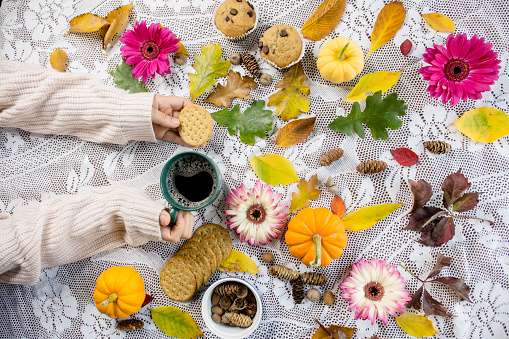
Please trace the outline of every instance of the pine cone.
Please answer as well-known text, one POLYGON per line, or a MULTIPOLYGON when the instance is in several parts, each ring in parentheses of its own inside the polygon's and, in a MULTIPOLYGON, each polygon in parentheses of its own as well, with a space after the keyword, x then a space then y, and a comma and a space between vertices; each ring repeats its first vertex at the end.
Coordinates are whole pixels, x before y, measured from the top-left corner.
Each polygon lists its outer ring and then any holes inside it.
POLYGON ((305 284, 319 286, 324 285, 327 281, 327 277, 324 275, 319 273, 313 272, 305 272, 300 275, 302 279, 305 284))
POLYGON ((251 73, 252 76, 255 76, 259 71, 259 66, 254 56, 249 53, 244 53, 242 56, 242 61, 247 70, 251 73))
POLYGON ((246 315, 247 315, 252 318, 254 317, 257 311, 257 307, 256 304, 252 303, 249 303, 245 311, 246 315))
POLYGON ((226 297, 224 296, 235 298, 237 291, 238 293, 239 287, 237 284, 233 283, 223 283, 215 288, 215 293, 216 293, 222 297, 226 297))
POLYGON ((343 156, 343 150, 340 148, 336 148, 327 152, 321 156, 320 161, 320 165, 323 166, 328 166, 343 156))
POLYGON ((122 320, 117 322, 116 327, 116 329, 123 331, 132 331, 140 329, 142 329, 145 323, 141 320, 133 319, 125 319, 127 320, 122 320))
POLYGON ((305 296, 304 291, 302 278, 301 280, 300 275, 298 278, 292 281, 292 295, 295 303, 300 305, 303 301, 305 296))
POLYGON ((439 154, 443 154, 448 153, 451 149, 451 145, 445 142, 441 141, 428 141, 423 143, 423 146, 427 149, 432 153, 439 154))
POLYGON ((226 317, 234 324, 240 327, 247 327, 251 326, 252 322, 252 320, 250 317, 243 314, 227 313, 226 312, 226 317))
POLYGON ((387 165, 388 164, 383 161, 379 160, 370 160, 362 162, 356 167, 357 171, 363 174, 372 174, 376 173, 381 172, 387 169, 387 165))
POLYGON ((276 277, 281 279, 292 280, 297 279, 299 276, 299 272, 295 270, 279 265, 274 265, 269 268, 269 273, 276 277))

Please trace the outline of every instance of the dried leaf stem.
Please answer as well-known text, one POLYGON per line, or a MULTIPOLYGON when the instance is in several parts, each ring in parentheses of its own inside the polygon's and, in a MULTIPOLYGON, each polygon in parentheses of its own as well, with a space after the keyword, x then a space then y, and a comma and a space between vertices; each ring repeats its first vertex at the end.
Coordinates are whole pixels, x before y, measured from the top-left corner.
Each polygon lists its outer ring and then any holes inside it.
POLYGON ((411 271, 401 264, 398 265, 400 266, 406 271, 409 273, 415 278, 421 282, 424 283, 427 281, 424 281, 411 272, 411 271))

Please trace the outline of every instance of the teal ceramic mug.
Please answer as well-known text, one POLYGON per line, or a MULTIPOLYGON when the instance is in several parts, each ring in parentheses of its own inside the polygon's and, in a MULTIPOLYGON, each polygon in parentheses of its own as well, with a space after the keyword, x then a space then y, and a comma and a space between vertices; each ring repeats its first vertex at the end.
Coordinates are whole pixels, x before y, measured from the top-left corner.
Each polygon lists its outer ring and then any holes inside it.
POLYGON ((193 211, 201 209, 209 205, 219 196, 222 186, 222 179, 221 174, 216 164, 208 157, 197 152, 187 151, 176 155, 169 159, 162 169, 160 180, 161 189, 164 196, 171 206, 169 213, 174 224, 179 211, 193 211))

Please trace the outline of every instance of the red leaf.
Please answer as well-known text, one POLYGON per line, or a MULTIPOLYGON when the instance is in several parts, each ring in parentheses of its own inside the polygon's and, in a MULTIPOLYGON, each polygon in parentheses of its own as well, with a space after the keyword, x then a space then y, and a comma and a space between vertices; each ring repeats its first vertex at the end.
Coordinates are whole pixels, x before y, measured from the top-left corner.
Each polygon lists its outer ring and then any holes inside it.
POLYGON ((438 253, 437 257, 437 261, 434 267, 426 279, 427 280, 437 275, 441 272, 442 268, 446 266, 450 266, 451 262, 451 258, 447 257, 440 253, 438 253))
POLYGON ((142 304, 142 307, 145 306, 150 303, 153 299, 153 297, 147 294, 146 293, 145 299, 142 304))
POLYGON ((443 200, 444 207, 449 210, 450 205, 455 203, 463 194, 470 186, 470 184, 467 179, 464 175, 460 173, 461 169, 459 169, 458 172, 450 174, 448 177, 446 177, 442 185, 442 190, 444 191, 443 200))
POLYGON ((412 42, 408 39, 406 39, 400 46, 401 53, 405 56, 407 56, 410 52, 412 48, 412 42))
POLYGON ((431 295, 425 290, 424 289, 423 304, 423 308, 424 312, 428 315, 434 315, 445 316, 454 317, 454 315, 448 312, 448 310, 439 302, 431 297, 431 295))
POLYGON ((422 296, 424 285, 423 285, 414 293, 411 300, 406 303, 406 308, 413 308, 418 310, 419 309, 422 307, 421 301, 420 300, 422 296))
POLYGON ((412 194, 413 203, 411 211, 406 214, 412 213, 421 208, 429 201, 433 194, 431 185, 422 179, 416 182, 408 178, 408 183, 410 190, 412 194))
POLYGON ((470 287, 464 283, 464 280, 459 278, 451 277, 440 277, 442 278, 437 278, 433 280, 430 281, 432 282, 436 282, 444 284, 451 288, 462 300, 466 300, 472 303, 472 302, 469 297, 470 287))
POLYGON ((442 218, 435 224, 431 224, 424 228, 421 234, 421 239, 420 243, 427 246, 438 247, 447 242, 454 237, 455 231, 455 226, 452 217, 445 217, 447 218, 442 218))
POLYGON ((403 230, 423 231, 423 227, 426 223, 430 223, 434 220, 441 215, 447 213, 440 208, 432 207, 424 207, 419 209, 412 214, 410 218, 409 223, 403 230))
POLYGON ((466 193, 461 196, 457 201, 453 203, 453 211, 462 212, 464 212, 473 209, 478 204, 479 198, 478 200, 479 194, 480 193, 477 192, 473 193, 466 193))
POLYGON ((331 211, 335 214, 339 216, 339 218, 342 218, 344 216, 345 210, 345 205, 344 201, 340 196, 336 195, 335 195, 331 203, 331 211))
POLYGON ((405 166, 409 166, 413 165, 417 163, 419 159, 417 154, 411 150, 407 148, 398 148, 396 149, 391 151, 391 153, 395 159, 400 165, 405 166))

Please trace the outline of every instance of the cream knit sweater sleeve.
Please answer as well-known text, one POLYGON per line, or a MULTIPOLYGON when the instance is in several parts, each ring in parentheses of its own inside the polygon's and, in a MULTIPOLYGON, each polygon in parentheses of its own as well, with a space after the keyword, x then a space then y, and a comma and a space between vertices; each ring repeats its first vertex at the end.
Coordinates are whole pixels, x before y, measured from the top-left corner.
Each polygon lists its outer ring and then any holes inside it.
POLYGON ((125 91, 114 87, 105 85, 100 79, 88 74, 61 73, 41 66, 12 61, 0 57, 0 127, 15 127, 38 133, 72 135, 88 141, 121 144, 126 143, 130 140, 156 142, 151 120, 151 113, 154 93, 145 93, 129 94, 125 91))
POLYGON ((41 268, 60 265, 77 261, 97 253, 126 244, 137 246, 152 240, 161 242, 159 215, 164 206, 152 200, 146 192, 137 189, 113 186, 96 188, 74 195, 65 195, 53 197, 36 206, 25 206, 18 209, 10 216, 4 215, 0 223, 0 282, 30 285, 38 281, 41 268))

